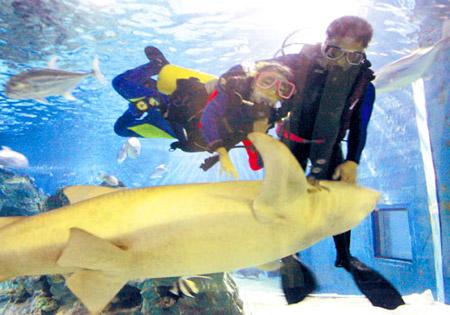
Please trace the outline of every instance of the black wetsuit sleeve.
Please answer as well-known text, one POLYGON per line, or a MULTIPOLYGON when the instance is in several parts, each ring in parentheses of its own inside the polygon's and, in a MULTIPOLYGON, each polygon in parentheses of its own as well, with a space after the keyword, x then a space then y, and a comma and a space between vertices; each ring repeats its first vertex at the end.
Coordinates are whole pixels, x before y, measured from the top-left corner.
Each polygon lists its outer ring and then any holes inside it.
POLYGON ((368 125, 372 112, 375 100, 375 86, 370 82, 367 88, 363 99, 361 103, 357 105, 356 111, 352 115, 349 132, 348 141, 348 147, 347 160, 350 160, 359 163, 361 156, 363 150, 366 142, 368 125))

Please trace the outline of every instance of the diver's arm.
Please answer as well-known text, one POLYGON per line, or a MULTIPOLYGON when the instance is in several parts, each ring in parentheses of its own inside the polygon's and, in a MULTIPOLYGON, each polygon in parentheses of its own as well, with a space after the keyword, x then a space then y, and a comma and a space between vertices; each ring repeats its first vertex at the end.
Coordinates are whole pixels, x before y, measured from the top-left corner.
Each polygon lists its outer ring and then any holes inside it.
MULTIPOLYGON (((141 121, 137 121, 137 116, 130 107, 123 114, 123 115, 118 118, 114 125, 114 130, 117 135, 124 137, 141 137, 140 135, 129 129, 128 128, 139 123, 143 123, 141 121)), ((130 106, 132 106, 131 103, 130 106)))
POLYGON ((128 108, 123 115, 119 117, 114 125, 114 130, 117 135, 124 137, 162 138, 176 138, 177 135, 172 126, 169 122, 165 120, 157 108, 151 108, 147 109, 147 115, 142 117, 142 112, 138 111, 134 105, 130 103, 128 108), (146 125, 153 126, 150 128, 145 128, 146 125))
POLYGON ((204 139, 208 145, 208 147, 211 151, 215 151, 217 148, 225 146, 220 134, 220 128, 223 128, 222 120, 225 115, 225 106, 222 104, 227 101, 227 97, 223 90, 219 88, 216 97, 211 100, 205 107, 205 109, 201 118, 201 132, 204 139))
POLYGON ((350 161, 354 161, 355 163, 359 163, 361 155, 365 145, 367 136, 367 130, 369 121, 372 113, 373 107, 375 100, 375 88, 373 84, 369 82, 361 104, 358 104, 355 113, 353 113, 351 120, 349 133, 348 140, 348 151, 346 160, 350 161))
POLYGON ((369 83, 363 99, 360 104, 358 104, 351 118, 349 135, 348 140, 348 151, 346 160, 344 162, 337 166, 333 175, 333 179, 355 184, 357 179, 357 170, 361 155, 366 142, 367 130, 368 125, 372 111, 375 98, 375 90, 373 84, 369 83))

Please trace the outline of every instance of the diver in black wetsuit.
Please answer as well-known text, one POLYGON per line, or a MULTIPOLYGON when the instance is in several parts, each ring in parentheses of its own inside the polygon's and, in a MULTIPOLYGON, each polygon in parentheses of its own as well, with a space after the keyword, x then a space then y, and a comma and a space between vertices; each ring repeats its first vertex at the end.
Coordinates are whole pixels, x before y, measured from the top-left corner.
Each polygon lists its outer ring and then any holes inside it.
MULTIPOLYGON (((364 52, 372 36, 372 28, 368 22, 361 18, 353 16, 347 16, 336 19, 328 27, 325 43, 314 45, 305 45, 299 54, 286 55, 275 59, 291 68, 294 73, 297 92, 293 98, 283 104, 282 111, 291 113, 278 130, 279 137, 290 149, 304 169, 310 161, 309 181, 321 189, 318 180, 339 180, 355 184, 358 164, 366 141, 366 133, 375 98, 375 88, 371 82, 375 77, 364 52), (348 132, 347 154, 344 160, 340 144, 348 132)), ((400 295, 394 287, 378 273, 365 265, 350 254, 350 231, 333 236, 337 252, 335 266, 344 268, 351 273, 360 290, 369 298, 373 305, 393 309, 404 303, 400 295)), ((284 265, 281 270, 283 287, 288 303, 298 302, 315 289, 315 281, 310 271, 295 257, 283 258, 284 265)))

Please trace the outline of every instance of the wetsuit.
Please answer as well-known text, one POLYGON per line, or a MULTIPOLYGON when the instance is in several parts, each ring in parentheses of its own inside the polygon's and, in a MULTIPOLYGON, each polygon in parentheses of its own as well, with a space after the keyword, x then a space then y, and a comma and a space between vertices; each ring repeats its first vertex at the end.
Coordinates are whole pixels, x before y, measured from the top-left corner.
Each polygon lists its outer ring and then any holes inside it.
POLYGON ((168 96, 161 93, 156 89, 156 81, 150 76, 157 74, 161 67, 159 64, 151 62, 127 71, 115 77, 112 82, 113 88, 123 97, 130 102, 129 107, 122 116, 118 118, 114 126, 114 131, 119 135, 125 137, 167 138, 177 138, 177 128, 168 122, 163 116, 169 100, 168 96))
MULTIPOLYGON (((372 111, 375 98, 375 89, 371 81, 374 77, 368 61, 349 72, 353 71, 353 79, 348 79, 345 72, 341 70, 341 78, 330 80, 330 72, 321 61, 320 45, 305 48, 302 52, 277 58, 277 61, 289 66, 294 72, 298 93, 290 100, 283 105, 282 112, 290 111, 290 117, 285 122, 280 134, 283 142, 287 144, 301 165, 305 170, 309 159, 312 164, 310 175, 318 179, 331 179, 336 167, 344 161, 341 144, 348 130, 347 151, 346 159, 359 163, 362 151, 366 142, 367 128, 372 111), (345 85, 337 91, 325 91, 327 85, 331 87, 333 83, 345 85), (319 120, 325 120, 332 116, 338 116, 330 118, 330 123, 321 124, 319 120), (324 158, 314 160, 312 157, 313 153, 324 158), (340 104, 332 104, 336 99, 340 99, 340 104), (328 112, 323 110, 322 106, 327 106, 328 112), (290 134, 294 135, 295 141, 291 140, 290 134), (325 93, 329 97, 324 97, 325 93)), ((333 237, 337 251, 336 266, 348 269, 352 257, 350 253, 350 231, 333 237)), ((306 288, 305 296, 315 288, 306 288)))
POLYGON ((249 77, 240 65, 232 68, 222 76, 214 93, 205 108, 201 120, 201 132, 209 150, 213 151, 220 147, 231 148, 242 140, 249 156, 249 162, 250 166, 253 170, 257 170, 261 168, 262 162, 252 147, 250 141, 246 139, 248 134, 253 131, 253 125, 256 120, 267 118, 272 114, 272 109, 265 105, 247 103, 251 93, 251 89, 253 78, 249 77))

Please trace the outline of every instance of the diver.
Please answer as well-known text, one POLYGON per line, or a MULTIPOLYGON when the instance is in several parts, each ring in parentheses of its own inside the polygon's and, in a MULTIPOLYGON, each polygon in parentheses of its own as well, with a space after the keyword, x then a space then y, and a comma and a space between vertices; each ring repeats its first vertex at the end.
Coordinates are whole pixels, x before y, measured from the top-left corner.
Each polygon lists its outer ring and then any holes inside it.
POLYGON ((162 53, 157 49, 153 47, 145 47, 145 53, 150 62, 133 69, 127 71, 115 77, 112 82, 113 88, 124 98, 129 101, 128 108, 122 116, 118 118, 114 126, 114 131, 119 135, 125 137, 169 138, 175 138, 176 134, 170 123, 163 117, 164 112, 169 100, 167 95, 160 93, 157 89, 157 81, 151 77, 158 74, 163 66, 169 63, 162 53))
POLYGON ((201 168, 206 171, 219 160, 224 171, 237 177, 237 173, 228 156, 228 151, 242 141, 249 156, 250 167, 254 170, 261 169, 262 163, 250 142, 246 137, 248 133, 256 129, 265 132, 277 116, 275 105, 279 100, 291 97, 295 91, 295 85, 289 81, 292 74, 287 67, 275 62, 256 62, 253 67, 244 67, 240 65, 233 67, 218 79, 210 75, 169 64, 166 58, 157 48, 150 46, 145 48, 145 52, 150 62, 121 74, 113 79, 113 87, 118 93, 130 102, 127 110, 115 123, 114 129, 117 134, 125 137, 170 138, 177 140, 171 144, 171 150, 180 149, 186 152, 217 152, 218 154, 206 159, 201 168))
POLYGON ((238 174, 229 157, 228 151, 238 143, 242 141, 249 157, 249 163, 252 170, 262 169, 262 162, 246 135, 253 131, 267 132, 278 118, 276 104, 282 100, 287 100, 295 93, 295 86, 292 82, 292 73, 289 68, 276 62, 259 61, 255 63, 253 67, 247 68, 241 65, 235 66, 220 77, 216 88, 212 94, 201 118, 201 132, 208 146, 208 150, 217 152, 219 157, 222 170, 236 178, 238 174))
MULTIPOLYGON (((283 102, 281 112, 289 113, 277 130, 279 137, 290 149, 304 170, 310 161, 309 180, 318 189, 322 189, 317 180, 341 180, 352 184, 356 183, 357 169, 366 140, 367 130, 375 98, 375 89, 372 83, 374 76, 365 52, 373 33, 371 25, 364 19, 354 16, 344 16, 333 21, 327 28, 325 42, 314 45, 304 45, 299 53, 282 56, 274 59, 290 68, 294 73, 297 92, 290 100, 283 102), (347 152, 345 160, 340 146, 347 134, 347 152)), ((350 254, 350 231, 333 237, 337 253, 335 267, 341 267, 350 272, 358 287, 374 305, 389 309, 393 309, 404 303, 401 296, 393 286, 378 273, 367 266, 350 254)), ((315 282, 311 272, 295 257, 284 257, 281 270, 283 290, 289 303, 295 303, 300 301, 316 288, 315 282)))

